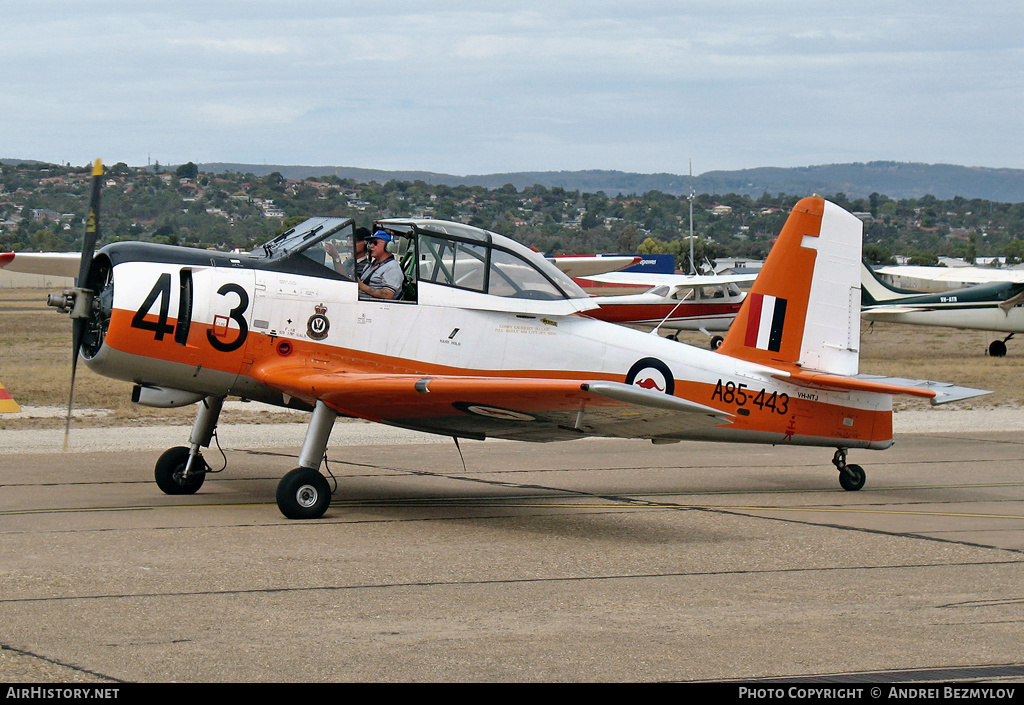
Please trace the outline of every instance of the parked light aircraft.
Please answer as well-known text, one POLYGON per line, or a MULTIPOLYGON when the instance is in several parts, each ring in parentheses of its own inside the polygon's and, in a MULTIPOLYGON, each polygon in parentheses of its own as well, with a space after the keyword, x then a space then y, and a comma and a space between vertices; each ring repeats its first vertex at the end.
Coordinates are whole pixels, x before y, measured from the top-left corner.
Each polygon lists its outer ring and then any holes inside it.
POLYGON ((746 293, 739 288, 739 284, 753 282, 755 275, 701 275, 622 273, 616 272, 591 278, 596 281, 615 283, 645 282, 651 287, 643 293, 593 297, 600 309, 585 313, 591 317, 644 330, 701 331, 712 337, 711 348, 716 349, 723 343, 724 337, 711 333, 727 331, 738 313, 746 293))
POLYGON ((717 350, 724 338, 711 332, 726 332, 738 312, 745 294, 737 285, 754 281, 755 275, 694 275, 613 271, 633 265, 641 257, 603 256, 555 256, 554 260, 557 266, 594 298, 601 308, 586 314, 594 318, 649 331, 673 331, 667 336, 676 339, 680 330, 700 331, 711 337, 711 348, 717 350))
POLYGON ((866 320, 1005 332, 1009 334, 1005 338, 992 341, 988 349, 989 355, 996 357, 1006 356, 1006 343, 1017 333, 1024 332, 1024 272, 988 270, 974 268, 886 267, 874 270, 862 263, 862 315, 866 320), (894 287, 881 279, 877 273, 888 274, 938 282, 950 281, 974 285, 962 288, 929 293, 894 287))
POLYGON ((702 350, 585 316, 598 305, 551 263, 508 238, 459 223, 393 218, 374 224, 402 244, 397 253, 409 278, 400 300, 360 299, 358 286, 323 253, 326 239, 351 238, 355 224, 348 218, 313 218, 244 255, 145 243, 112 242, 95 253, 102 167, 97 163, 78 287, 50 297, 74 321, 73 355, 101 375, 133 382, 136 402, 158 406, 198 405, 189 445, 168 449, 155 464, 156 482, 165 493, 188 494, 199 490, 209 469, 200 452, 210 444, 225 397, 240 397, 313 412, 295 469, 286 474, 276 489, 278 506, 287 518, 319 518, 329 506, 332 489, 319 470, 335 419, 342 415, 459 438, 500 438, 539 442, 594 437, 642 438, 661 443, 696 440, 832 447, 842 487, 856 491, 866 480, 862 467, 846 462, 849 448, 884 449, 892 444, 892 394, 909 394, 942 403, 986 393, 947 384, 858 374, 861 221, 817 196, 798 202, 719 351, 702 350))

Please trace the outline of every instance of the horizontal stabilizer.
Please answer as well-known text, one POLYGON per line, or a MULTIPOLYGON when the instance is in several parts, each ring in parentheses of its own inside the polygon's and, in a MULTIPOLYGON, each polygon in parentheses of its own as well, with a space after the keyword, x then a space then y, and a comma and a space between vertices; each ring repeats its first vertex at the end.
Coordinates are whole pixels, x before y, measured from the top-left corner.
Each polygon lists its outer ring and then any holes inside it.
POLYGON ((927 380, 879 376, 862 374, 857 376, 857 379, 901 387, 911 388, 935 394, 931 398, 931 405, 937 405, 964 400, 993 393, 989 390, 982 390, 959 386, 949 383, 927 380))
POLYGON ((936 405, 963 400, 992 393, 992 391, 961 387, 948 383, 925 380, 862 374, 851 376, 843 376, 801 371, 786 377, 786 381, 800 386, 830 390, 916 396, 929 399, 932 405, 936 405))
POLYGON ((919 307, 890 305, 888 306, 873 306, 863 311, 862 316, 866 319, 871 320, 874 316, 903 314, 907 313, 918 312, 925 310, 919 307))

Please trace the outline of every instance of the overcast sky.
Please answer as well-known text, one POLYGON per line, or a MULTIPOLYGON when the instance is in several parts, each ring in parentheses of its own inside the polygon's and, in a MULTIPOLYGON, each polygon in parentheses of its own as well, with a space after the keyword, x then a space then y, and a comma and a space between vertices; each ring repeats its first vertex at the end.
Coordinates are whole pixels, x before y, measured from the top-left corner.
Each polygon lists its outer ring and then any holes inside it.
POLYGON ((85 164, 97 156, 109 164, 213 162, 355 166, 468 174, 585 169, 686 173, 692 157, 694 171, 884 160, 1024 168, 1024 11, 1019 0, 991 0, 983 3, 943 0, 762 0, 567 2, 406 1, 218 0, 161 2, 89 0, 0 0, 0 156, 85 164))

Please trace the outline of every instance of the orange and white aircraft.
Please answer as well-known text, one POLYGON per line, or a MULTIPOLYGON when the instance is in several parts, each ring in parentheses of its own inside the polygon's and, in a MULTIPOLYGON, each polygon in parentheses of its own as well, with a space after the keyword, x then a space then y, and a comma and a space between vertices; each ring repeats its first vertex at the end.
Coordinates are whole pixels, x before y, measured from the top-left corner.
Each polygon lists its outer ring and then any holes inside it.
POLYGON ((858 375, 861 221, 820 197, 798 202, 719 351, 702 350, 585 316, 597 304, 548 260, 501 235, 456 223, 391 218, 374 224, 394 239, 407 281, 398 300, 366 299, 321 243, 351 238, 355 226, 350 218, 314 218, 245 255, 135 242, 110 243, 93 255, 91 243, 98 234, 98 194, 91 209, 78 287, 50 300, 73 315, 76 330, 75 351, 95 373, 135 383, 135 402, 158 406, 199 405, 189 444, 169 449, 155 464, 156 481, 165 493, 196 493, 208 469, 200 450, 210 444, 224 399, 239 397, 313 412, 296 467, 278 484, 277 503, 287 518, 316 518, 328 509, 332 491, 320 468, 335 418, 342 415, 459 438, 498 438, 540 442, 595 437, 641 438, 661 443, 695 440, 832 447, 842 486, 853 491, 864 485, 865 471, 846 461, 849 448, 884 449, 892 444, 892 395, 909 394, 942 403, 985 393, 941 383, 858 375))

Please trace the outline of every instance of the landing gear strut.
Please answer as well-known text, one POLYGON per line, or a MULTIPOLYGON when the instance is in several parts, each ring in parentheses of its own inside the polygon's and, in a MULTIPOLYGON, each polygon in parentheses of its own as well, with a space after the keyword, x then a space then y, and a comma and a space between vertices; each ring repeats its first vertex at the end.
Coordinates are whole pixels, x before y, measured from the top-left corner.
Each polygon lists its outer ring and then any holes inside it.
POLYGON ((847 449, 843 448, 838 448, 833 458, 832 462, 840 473, 839 477, 840 483, 844 490, 851 491, 855 491, 862 488, 866 479, 866 473, 860 465, 846 463, 847 449))
POLYGON ((287 473, 278 485, 276 496, 278 507, 284 516, 291 519, 312 519, 321 517, 329 506, 331 499, 331 491, 328 481, 318 470, 323 459, 337 413, 328 407, 321 401, 317 401, 298 460, 299 467, 287 473))
POLYGON ((203 484, 209 467, 200 453, 200 447, 209 447, 225 397, 206 397, 200 404, 189 441, 190 447, 179 446, 169 449, 163 453, 156 463, 154 474, 157 485, 164 493, 173 495, 192 494, 198 491, 203 484))

